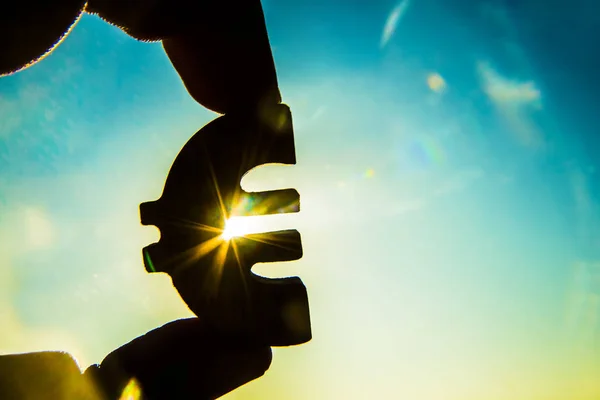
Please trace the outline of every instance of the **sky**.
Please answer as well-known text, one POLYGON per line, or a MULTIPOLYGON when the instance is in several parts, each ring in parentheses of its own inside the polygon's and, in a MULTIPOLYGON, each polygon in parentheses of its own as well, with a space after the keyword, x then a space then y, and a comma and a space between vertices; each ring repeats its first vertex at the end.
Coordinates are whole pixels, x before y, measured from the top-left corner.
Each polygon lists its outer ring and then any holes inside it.
MULTIPOLYGON (((254 272, 267 276, 300 276, 308 288, 313 334, 311 343, 274 350, 274 362, 265 376, 227 395, 227 399, 250 399, 597 400, 600 394, 600 140, 595 110, 600 102, 600 58, 593 49, 600 47, 600 5, 595 0, 547 1, 522 0, 284 1, 263 1, 283 98, 293 112, 297 158, 296 166, 267 166, 254 170, 241 182, 248 191, 295 187, 301 193, 301 213, 263 217, 249 223, 256 232, 294 227, 302 233, 304 256, 300 261, 255 266, 254 272)), ((217 116, 192 101, 158 43, 140 43, 95 17, 86 14, 59 47, 43 61, 0 82, 0 354, 55 349, 70 351, 84 368, 136 336, 172 320, 192 315, 164 275, 145 273, 140 249, 158 239, 157 229, 140 226, 138 204, 158 198, 171 163, 189 136, 217 116)))

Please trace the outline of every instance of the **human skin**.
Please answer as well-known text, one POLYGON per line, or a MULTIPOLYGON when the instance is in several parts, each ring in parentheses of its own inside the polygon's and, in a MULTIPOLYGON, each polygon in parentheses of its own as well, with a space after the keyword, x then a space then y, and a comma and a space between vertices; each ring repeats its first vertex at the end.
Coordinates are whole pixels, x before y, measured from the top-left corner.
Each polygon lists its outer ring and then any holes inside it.
MULTIPOLYGON (((16 73, 38 62, 58 46, 84 12, 96 14, 138 40, 162 42, 163 48, 192 98, 205 107, 221 114, 280 102, 281 98, 260 0, 231 3, 214 0, 197 1, 189 0, 92 0, 88 2, 77 0, 32 1, 26 2, 15 0, 0 13, 0 76, 16 73)), ((271 364, 271 348, 248 337, 217 335, 205 326, 199 317, 172 322, 135 339, 109 354, 100 364, 91 366, 83 373, 70 355, 58 352, 47 352, 0 356, 0 399, 87 399, 94 400, 118 398, 125 387, 134 377, 147 399, 178 398, 210 399, 216 398, 264 374, 271 364)))

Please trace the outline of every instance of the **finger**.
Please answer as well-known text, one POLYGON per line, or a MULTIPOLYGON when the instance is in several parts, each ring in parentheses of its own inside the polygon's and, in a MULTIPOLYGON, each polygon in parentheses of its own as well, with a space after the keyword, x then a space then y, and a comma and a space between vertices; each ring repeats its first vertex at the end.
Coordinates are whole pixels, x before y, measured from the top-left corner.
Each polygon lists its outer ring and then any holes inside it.
MULTIPOLYGON (((265 103, 277 103, 281 101, 275 70, 260 0, 249 0, 236 3, 233 8, 230 3, 215 0, 199 2, 187 0, 168 1, 158 0, 144 2, 129 0, 116 2, 111 0, 89 0, 86 10, 91 13, 96 13, 109 22, 118 26, 133 37, 143 40, 155 40, 162 39, 165 50, 191 96, 202 105, 216 112, 225 113, 241 108, 253 107, 265 103)), ((64 0, 49 2, 38 1, 33 6, 28 2, 15 2, 14 11, 0 14, 0 37, 2 41, 0 60, 0 75, 17 71, 38 61, 55 48, 81 14, 85 0, 64 0)))
POLYGON ((173 65, 191 96, 202 105, 216 112, 225 113, 244 108, 257 107, 264 103, 279 103, 281 99, 272 55, 260 0, 247 0, 233 5, 228 2, 213 1, 201 14, 197 14, 195 23, 188 25, 177 34, 163 39, 163 46, 173 65))
POLYGON ((227 113, 239 108, 253 107, 263 102, 277 103, 281 101, 273 59, 260 0, 246 0, 242 2, 225 2, 217 0, 155 0, 143 2, 138 0, 90 0, 87 7, 88 12, 97 14, 107 21, 117 26, 134 38, 147 41, 162 39, 164 48, 190 95, 203 106, 220 113, 227 113))
POLYGON ((259 344, 247 338, 224 336, 210 331, 196 318, 173 322, 150 332, 117 349, 106 357, 99 366, 91 367, 85 375, 92 376, 103 385, 109 398, 117 398, 133 377, 145 396, 150 399, 214 399, 246 383, 263 375, 271 364, 271 347, 259 344))
POLYGON ((27 1, 12 0, 9 6, 0 11, 0 76, 14 72, 33 64, 51 52, 74 24, 83 11, 85 0, 63 0, 45 1, 41 0, 27 1))
POLYGON ((176 33, 186 26, 193 24, 197 18, 196 14, 205 12, 206 5, 212 0, 89 0, 85 12, 96 14, 106 21, 118 27, 134 38, 143 41, 156 41, 176 33))
POLYGON ((65 400, 75 399, 88 400, 101 400, 93 385, 81 377, 81 372, 75 361, 69 354, 58 352, 40 352, 32 353, 0 356, 0 399, 42 399, 65 400))

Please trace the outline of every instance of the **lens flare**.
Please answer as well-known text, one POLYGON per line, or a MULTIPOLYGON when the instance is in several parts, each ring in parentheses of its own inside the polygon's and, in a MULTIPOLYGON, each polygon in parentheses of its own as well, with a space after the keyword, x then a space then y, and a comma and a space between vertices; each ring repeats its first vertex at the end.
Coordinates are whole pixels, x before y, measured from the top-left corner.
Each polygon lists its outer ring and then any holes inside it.
POLYGON ((443 92, 446 88, 447 84, 443 77, 438 73, 432 73, 427 76, 427 84, 430 89, 435 92, 439 93, 443 92))
POLYGON ((118 400, 142 400, 142 390, 140 385, 138 381, 133 377, 128 383, 124 389, 118 400))
POLYGON ((221 235, 224 240, 230 240, 234 238, 243 236, 252 232, 252 227, 250 223, 251 217, 240 217, 232 216, 226 221, 225 228, 221 235))

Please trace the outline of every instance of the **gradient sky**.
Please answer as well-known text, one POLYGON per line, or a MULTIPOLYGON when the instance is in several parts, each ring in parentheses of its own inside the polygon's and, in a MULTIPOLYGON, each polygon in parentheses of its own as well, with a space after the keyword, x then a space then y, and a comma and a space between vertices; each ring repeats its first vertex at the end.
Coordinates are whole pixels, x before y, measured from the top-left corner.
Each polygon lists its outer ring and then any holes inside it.
MULTIPOLYGON (((331 0, 265 1, 264 6, 284 100, 293 110, 298 163, 295 167, 265 167, 252 172, 243 183, 248 190, 295 187, 301 192, 303 212, 296 215, 267 217, 253 222, 255 231, 294 227, 302 233, 305 257, 297 262, 257 266, 256 271, 269 276, 300 275, 309 289, 314 339, 304 346, 276 349, 272 368, 264 377, 225 397, 229 399, 593 400, 600 398, 600 143, 596 110, 600 101, 600 5, 596 0, 540 1, 405 0, 401 2, 331 0)), ((159 198, 170 165, 180 148, 195 131, 217 116, 191 101, 159 44, 139 43, 95 17, 85 15, 64 43, 41 63, 0 81, 0 353, 55 349, 71 351, 83 366, 100 361, 110 350, 170 320, 191 315, 165 275, 146 274, 141 259, 141 248, 157 239, 157 230, 139 225, 138 203, 159 198)))

